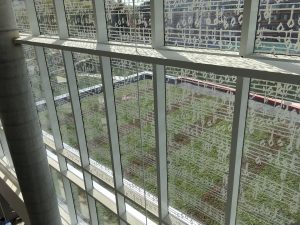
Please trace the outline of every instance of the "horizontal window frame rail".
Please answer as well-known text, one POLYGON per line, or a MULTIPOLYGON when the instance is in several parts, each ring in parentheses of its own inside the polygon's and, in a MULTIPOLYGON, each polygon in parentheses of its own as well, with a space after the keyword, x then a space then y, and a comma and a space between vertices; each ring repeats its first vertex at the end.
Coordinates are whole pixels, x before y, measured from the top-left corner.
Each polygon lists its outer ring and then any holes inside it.
POLYGON ((239 77, 243 77, 268 80, 271 81, 288 83, 293 84, 300 84, 300 60, 296 57, 279 57, 274 60, 274 57, 265 57, 262 55, 257 56, 253 54, 247 57, 241 57, 235 53, 231 54, 220 54, 220 50, 213 54, 206 51, 189 52, 191 51, 178 52, 173 50, 169 50, 163 47, 159 49, 154 49, 150 47, 144 46, 114 45, 110 44, 102 44, 95 41, 86 41, 68 38, 63 40, 58 38, 38 36, 38 37, 22 35, 13 41, 17 44, 21 44, 63 50, 94 55, 103 56, 114 58, 125 59, 139 62, 162 65, 208 72, 224 75, 233 75, 239 77))

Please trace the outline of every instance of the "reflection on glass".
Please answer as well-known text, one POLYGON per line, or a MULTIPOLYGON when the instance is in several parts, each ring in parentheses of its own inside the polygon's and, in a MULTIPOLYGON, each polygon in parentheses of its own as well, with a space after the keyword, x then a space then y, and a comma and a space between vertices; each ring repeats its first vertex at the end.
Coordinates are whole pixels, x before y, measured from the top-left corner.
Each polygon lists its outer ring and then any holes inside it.
POLYGON ((247 122, 244 147, 239 202, 238 224, 260 224, 264 225, 285 224, 291 224, 299 220, 300 216, 300 166, 299 162, 300 156, 300 86, 290 84, 252 79, 248 107, 247 122))
POLYGON ((63 59, 62 57, 62 53, 60 50, 50 49, 45 49, 45 53, 50 79, 51 86, 54 97, 57 114, 61 133, 64 144, 64 148, 70 146, 74 148, 78 149, 78 144, 76 132, 75 127, 75 123, 73 115, 68 88, 67 80, 65 72, 63 59))
POLYGON ((169 204, 192 219, 205 224, 224 224, 224 211, 227 195, 227 184, 229 165, 229 160, 234 103, 233 87, 235 86, 236 77, 221 75, 171 67, 166 67, 166 73, 167 77, 166 81, 167 95, 167 132, 168 174, 169 204))
POLYGON ((56 18, 56 14, 54 5, 53 0, 34 0, 36 12, 40 30, 40 33, 43 35, 58 35, 58 30, 56 18))
POLYGON ((66 16, 68 27, 70 37, 74 37, 85 38, 95 39, 96 30, 95 25, 95 21, 93 9, 93 5, 91 0, 77 1, 79 0, 64 0, 66 15, 66 16))
POLYGON ((300 4, 299 0, 261 0, 259 10, 258 20, 256 36, 256 52, 263 52, 275 54, 300 55, 300 4))
POLYGON ((155 148, 154 105, 152 74, 152 66, 147 64, 137 63, 132 61, 112 59, 112 69, 114 84, 114 90, 116 105, 118 127, 123 175, 130 183, 126 184, 131 186, 131 182, 144 189, 154 195, 146 195, 149 197, 157 194, 156 175, 156 152, 155 148))
POLYGON ((31 33, 29 21, 27 14, 26 6, 25 5, 25 1, 23 0, 12 0, 12 4, 15 15, 16 21, 19 31, 19 32, 24 33, 31 33))
POLYGON ((79 224, 90 224, 90 219, 88 205, 86 193, 76 185, 72 183, 71 182, 71 186, 72 192, 77 218, 79 224))
POLYGON ((241 33, 241 29, 243 17, 243 8, 244 0, 232 0, 228 1, 218 0, 211 1, 195 0, 164 0, 165 22, 165 39, 166 45, 185 47, 230 50, 238 51, 241 33))
POLYGON ((100 66, 99 57, 86 54, 77 53, 73 53, 74 62, 74 66, 76 73, 77 82, 79 91, 82 114, 83 120, 89 155, 92 159, 110 168, 111 168, 111 160, 109 139, 108 135, 106 115, 102 83, 102 78, 100 72, 100 66))
POLYGON ((122 0, 118 1, 112 0, 105 0, 105 6, 109 40, 114 41, 126 42, 130 42, 144 44, 151 44, 151 30, 150 7, 150 1, 144 0, 122 0))

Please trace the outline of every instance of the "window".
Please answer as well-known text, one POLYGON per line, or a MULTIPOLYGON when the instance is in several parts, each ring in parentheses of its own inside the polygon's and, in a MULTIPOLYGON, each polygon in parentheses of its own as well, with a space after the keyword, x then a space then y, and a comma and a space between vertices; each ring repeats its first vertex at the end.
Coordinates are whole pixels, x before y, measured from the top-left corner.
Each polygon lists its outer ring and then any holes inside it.
POLYGON ((296 223, 300 217, 299 162, 300 130, 299 126, 300 68, 299 50, 300 42, 300 6, 298 0, 263 0, 259 1, 241 0, 119 0, 27 0, 27 2, 12 0, 21 36, 15 41, 24 45, 25 54, 33 92, 35 99, 46 144, 51 149, 51 165, 57 172, 52 172, 58 194, 67 207, 73 223, 101 224, 106 225, 124 223, 132 224, 221 225, 230 224, 245 225, 260 224, 267 225, 296 223), (28 36, 32 31, 41 31, 37 37, 28 36))

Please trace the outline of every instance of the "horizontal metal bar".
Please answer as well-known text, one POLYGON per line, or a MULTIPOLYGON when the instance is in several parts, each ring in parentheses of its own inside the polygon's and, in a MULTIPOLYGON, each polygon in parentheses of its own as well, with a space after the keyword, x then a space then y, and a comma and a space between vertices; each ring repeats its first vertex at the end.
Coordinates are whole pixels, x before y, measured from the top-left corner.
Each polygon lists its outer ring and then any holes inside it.
POLYGON ((300 84, 300 71, 290 71, 289 68, 290 63, 287 61, 274 62, 269 60, 266 60, 252 56, 248 58, 241 57, 234 54, 212 54, 197 52, 177 52, 172 50, 160 49, 153 49, 149 47, 121 45, 102 44, 95 41, 86 41, 74 39, 61 40, 56 38, 37 37, 27 36, 22 36, 14 41, 15 43, 22 44, 32 45, 64 50, 117 58, 167 66, 172 66, 189 69, 192 69, 226 75, 234 75, 240 77, 245 77, 268 80, 296 84, 300 84))

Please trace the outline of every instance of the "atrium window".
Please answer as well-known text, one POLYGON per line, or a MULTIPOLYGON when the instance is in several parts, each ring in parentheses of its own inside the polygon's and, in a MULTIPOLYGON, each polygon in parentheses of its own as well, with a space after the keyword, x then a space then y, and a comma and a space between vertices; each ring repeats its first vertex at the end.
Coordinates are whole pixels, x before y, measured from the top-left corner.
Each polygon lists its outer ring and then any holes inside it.
POLYGON ((23 45, 30 80, 53 178, 60 205, 66 208, 72 223, 95 224, 127 224, 142 225, 146 224, 183 225, 275 225, 298 223, 300 216, 300 120, 300 58, 300 0, 90 0, 12 0, 20 36, 15 42, 23 45))

